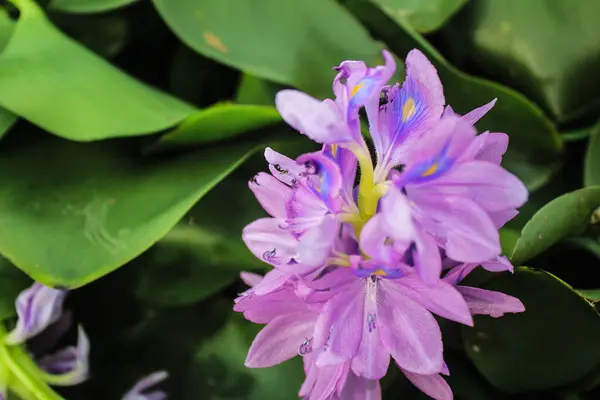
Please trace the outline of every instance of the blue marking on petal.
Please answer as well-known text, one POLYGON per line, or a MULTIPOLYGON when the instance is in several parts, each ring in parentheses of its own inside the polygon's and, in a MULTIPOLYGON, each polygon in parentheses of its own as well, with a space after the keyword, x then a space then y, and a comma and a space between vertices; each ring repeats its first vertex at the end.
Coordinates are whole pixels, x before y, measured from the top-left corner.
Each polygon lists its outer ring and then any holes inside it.
POLYGON ((381 84, 379 76, 365 76, 353 87, 349 89, 351 94, 349 104, 349 112, 354 110, 355 108, 363 106, 368 100, 371 95, 374 88, 381 84))
POLYGON ((411 168, 402 174, 400 178, 395 184, 397 187, 401 188, 410 183, 422 183, 433 180, 441 176, 451 168, 455 164, 455 159, 448 156, 449 147, 449 141, 434 158, 416 164, 411 168))
POLYGON ((402 138, 408 135, 412 129, 418 125, 422 120, 424 115, 427 111, 426 96, 427 94, 416 80, 408 78, 401 87, 395 86, 388 92, 387 115, 387 120, 390 137, 391 135, 389 152, 393 149, 396 144, 400 142, 402 138))

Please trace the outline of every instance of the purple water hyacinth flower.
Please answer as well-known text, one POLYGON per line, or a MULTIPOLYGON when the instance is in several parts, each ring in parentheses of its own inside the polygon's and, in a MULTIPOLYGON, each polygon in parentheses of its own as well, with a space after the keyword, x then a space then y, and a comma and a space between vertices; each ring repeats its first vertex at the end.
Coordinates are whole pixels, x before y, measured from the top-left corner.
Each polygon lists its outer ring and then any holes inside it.
POLYGON ((513 267, 502 254, 497 230, 516 215, 529 194, 521 181, 499 165, 509 143, 507 134, 487 131, 479 135, 473 126, 495 105, 495 100, 460 117, 445 102, 443 89, 435 68, 419 50, 411 51, 406 60, 406 81, 401 85, 387 86, 396 66, 391 55, 384 51, 385 65, 369 68, 360 61, 346 61, 339 65, 333 86, 335 100, 320 101, 292 89, 279 92, 275 102, 285 122, 324 146, 321 151, 302 155, 293 160, 268 148, 265 152, 271 174, 258 173, 248 185, 271 218, 262 218, 245 227, 242 236, 252 253, 275 268, 262 277, 244 272, 241 278, 252 287, 235 299, 234 309, 255 323, 266 324, 250 347, 245 365, 252 368, 271 367, 297 355, 303 356, 306 378, 298 394, 306 400, 338 400, 381 399, 379 381, 387 372, 391 359, 415 386, 434 399, 452 400, 452 391, 442 376, 450 374, 444 362, 441 332, 433 314, 467 325, 473 325, 472 315, 485 314, 494 317, 525 310, 523 304, 512 296, 459 284, 478 265, 491 272, 513 271, 513 267), (365 107, 377 159, 375 164, 360 132, 359 109, 365 107))
POLYGON ((168 378, 168 371, 157 371, 143 378, 134 385, 124 396, 121 400, 164 400, 168 397, 165 392, 158 390, 149 391, 150 388, 158 384, 168 378))
POLYGON ((81 325, 78 329, 77 345, 64 348, 53 354, 42 357, 37 363, 40 368, 50 374, 46 378, 52 385, 63 386, 69 386, 76 385, 85 381, 89 375, 89 359, 90 345, 89 340, 81 325))
POLYGON ((20 293, 16 300, 16 308, 18 316, 18 320, 14 329, 5 337, 5 344, 14 345, 20 344, 37 335, 60 318, 65 297, 67 293, 66 291, 47 287, 39 283, 35 282, 31 287, 20 293))

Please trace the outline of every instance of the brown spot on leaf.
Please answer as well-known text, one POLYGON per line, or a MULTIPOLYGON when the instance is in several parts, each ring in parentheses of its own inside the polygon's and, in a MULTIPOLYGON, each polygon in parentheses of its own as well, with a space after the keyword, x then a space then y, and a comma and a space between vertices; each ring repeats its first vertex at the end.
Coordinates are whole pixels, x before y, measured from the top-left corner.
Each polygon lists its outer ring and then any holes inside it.
POLYGON ((538 239, 541 240, 542 240, 542 236, 543 238, 542 233, 538 233, 538 239))
POLYGON ((223 43, 219 37, 210 32, 204 32, 203 37, 206 43, 218 51, 223 53, 227 53, 228 49, 223 43))

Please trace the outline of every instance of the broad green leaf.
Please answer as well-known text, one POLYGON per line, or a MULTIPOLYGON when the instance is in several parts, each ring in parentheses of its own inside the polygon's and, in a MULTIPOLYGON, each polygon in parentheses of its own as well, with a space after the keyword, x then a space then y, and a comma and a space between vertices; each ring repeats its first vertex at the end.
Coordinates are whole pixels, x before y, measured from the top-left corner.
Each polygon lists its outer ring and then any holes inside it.
POLYGON ((585 186, 596 186, 600 185, 600 123, 598 123, 591 132, 586 154, 584 168, 584 182, 585 186))
POLYGON ((541 253, 560 240, 585 229, 590 223, 592 215, 600 205, 600 187, 596 186, 579 190, 565 194, 551 201, 539 210, 524 227, 512 253, 511 259, 514 264, 520 264, 541 253))
POLYGON ((244 160, 257 143, 247 143, 225 147, 213 147, 173 159, 165 160, 138 157, 136 142, 124 141, 106 141, 90 144, 74 143, 44 135, 36 141, 33 132, 23 132, 28 138, 25 146, 0 146, 0 179, 3 183, 0 193, 0 243, 0 252, 33 278, 49 286, 78 287, 104 275, 137 256, 166 234, 195 203, 244 160))
POLYGON ((50 0, 49 8, 59 11, 73 13, 91 13, 108 11, 128 5, 139 0, 50 0))
POLYGON ((396 18, 400 18, 406 21, 406 23, 418 32, 425 33, 431 32, 436 30, 443 26, 449 18, 461 8, 468 0, 378 0, 379 5, 392 11, 396 18))
POLYGON ((125 16, 119 13, 107 13, 91 15, 80 15, 72 14, 56 13, 50 15, 51 20, 62 31, 102 57, 107 58, 112 58, 119 54, 126 44, 128 37, 128 22, 125 16))
POLYGON ((21 12, 15 31, 8 45, 0 57, 0 105, 57 135, 74 140, 87 141, 119 136, 141 135, 162 130, 176 124, 195 111, 192 107, 170 96, 160 92, 128 76, 60 32, 49 22, 37 5, 31 0, 13 0, 21 12))
POLYGON ((277 84, 246 73, 243 73, 236 96, 236 102, 243 104, 268 105, 273 106, 274 104, 275 96, 279 88, 277 84))
POLYGON ((201 54, 259 77, 294 86, 315 95, 331 96, 331 84, 334 73, 332 67, 347 59, 357 59, 372 63, 380 56, 380 46, 370 38, 367 32, 343 7, 333 0, 309 0, 295 1, 265 0, 205 0, 201 2, 194 0, 152 0, 165 21, 181 40, 201 54))
POLYGON ((469 62, 490 74, 496 75, 509 84, 515 85, 530 96, 545 105, 559 121, 571 120, 591 111, 597 111, 598 107, 600 83, 596 73, 600 66, 600 62, 596 56, 600 50, 600 28, 596 17, 600 12, 600 2, 590 1, 565 2, 549 0, 518 0, 486 1, 478 0, 470 2, 464 19, 457 21, 457 30, 470 39, 449 41, 450 45, 460 46, 462 51, 469 54, 469 62))
POLYGON ((160 148, 181 147, 196 144, 203 144, 228 139, 248 131, 275 124, 282 121, 279 114, 273 106, 249 105, 227 103, 219 103, 208 108, 197 112, 189 117, 179 126, 165 135, 155 145, 160 148))
POLYGON ((507 392, 520 392, 550 389, 566 385, 582 377, 595 366, 600 358, 600 317, 590 305, 567 284, 550 274, 543 271, 520 267, 513 274, 503 274, 489 281, 484 285, 485 289, 500 291, 519 298, 525 305, 526 311, 518 314, 508 314, 499 319, 486 316, 475 316, 475 328, 463 327, 463 333, 466 351, 480 372, 495 386, 507 392))
POLYGON ((0 257, 0 321, 4 320, 13 316, 16 315, 15 300, 19 293, 31 284, 31 280, 22 272, 12 265, 7 259, 0 257))
POLYGON ((588 127, 584 128, 578 129, 562 132, 560 132, 561 138, 566 142, 572 142, 579 141, 585 139, 587 139, 590 135, 590 129, 591 128, 588 127))
MULTIPOLYGON (((3 52, 13 33, 15 25, 5 8, 0 8, 0 53, 3 52)), ((0 138, 2 138, 17 120, 17 116, 6 109, 0 107, 0 138)))
MULTIPOLYGON (((181 99, 189 102, 201 108, 207 107, 225 99, 233 98, 237 88, 240 73, 236 70, 217 62, 198 53, 184 44, 180 44, 172 59, 169 74, 169 92, 181 99)), ((160 16, 156 15, 157 20, 162 24, 160 16)), ((157 12, 149 5, 150 12, 157 12)))
POLYGON ((415 32, 385 4, 383 0, 371 0, 373 6, 363 0, 350 0, 348 4, 357 15, 386 39, 389 46, 398 54, 405 54, 413 48, 419 47, 436 66, 444 87, 447 103, 453 107, 456 112, 463 114, 496 98, 498 99, 496 105, 477 126, 482 131, 487 130, 507 133, 510 137, 510 145, 502 164, 522 179, 532 191, 544 184, 559 167, 563 148, 561 139, 554 127, 537 106, 518 93, 504 86, 483 79, 470 76, 460 71, 443 58, 424 38, 415 32))
POLYGON ((506 228, 502 228, 499 232, 500 235, 500 239, 502 247, 502 253, 506 255, 510 255, 513 251, 517 241, 520 236, 519 232, 515 230, 506 228))

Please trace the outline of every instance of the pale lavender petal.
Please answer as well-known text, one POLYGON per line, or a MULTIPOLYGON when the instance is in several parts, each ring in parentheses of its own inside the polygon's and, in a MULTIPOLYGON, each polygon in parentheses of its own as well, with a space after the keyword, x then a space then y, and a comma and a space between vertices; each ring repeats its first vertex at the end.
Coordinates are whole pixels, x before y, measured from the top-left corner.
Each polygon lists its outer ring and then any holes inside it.
POLYGON ((20 344, 37 335, 59 319, 62 313, 62 308, 67 291, 47 287, 39 283, 35 282, 31 287, 21 292, 17 298, 15 303, 18 316, 18 320, 14 329, 8 334, 4 340, 6 344, 13 345, 20 344))
POLYGON ((324 202, 328 209, 333 212, 337 211, 337 206, 336 202, 339 198, 340 192, 342 188, 342 176, 340 167, 335 160, 320 152, 303 154, 297 158, 297 162, 305 166, 306 170, 305 174, 309 180, 308 183, 315 194, 324 202))
POLYGON ((257 295, 265 295, 274 291, 278 289, 284 285, 290 278, 289 274, 283 271, 276 269, 274 269, 265 274, 264 278, 258 283, 253 287, 253 292, 257 295))
POLYGON ((410 245, 410 241, 402 240, 395 241, 394 247, 389 239, 393 233, 403 238, 409 236, 405 232, 408 228, 397 226, 391 227, 390 219, 387 214, 378 213, 367 222, 361 231, 360 240, 360 248, 364 253, 380 262, 390 265, 399 258, 398 254, 402 255, 410 245), (394 232, 390 232, 393 228, 394 232))
POLYGON ((332 216, 330 215, 323 218, 321 224, 309 230, 301 236, 298 251, 298 262, 307 266, 319 267, 324 265, 326 261, 330 256, 339 231, 339 222, 332 216))
POLYGON ((497 99, 493 99, 493 100, 486 104, 473 110, 466 114, 462 116, 462 119, 472 125, 475 125, 485 114, 491 110, 496 103, 497 99))
POLYGON ((379 321, 378 328, 382 343, 401 368, 417 373, 428 374, 436 373, 441 370, 443 361, 441 331, 434 317, 422 306, 388 286, 396 284, 385 280, 379 280, 380 290, 379 289, 380 299, 378 313, 379 321))
POLYGON ((69 346, 53 354, 44 357, 38 361, 39 367, 50 375, 43 377, 51 384, 57 386, 70 386, 79 384, 87 380, 89 373, 89 358, 90 346, 89 339, 80 325, 78 332, 77 347, 69 346))
POLYGON ((417 229, 415 232, 415 239, 416 255, 414 256, 415 262, 415 268, 421 279, 428 285, 435 285, 440 279, 442 268, 442 264, 440 252, 438 245, 434 237, 423 230, 417 229))
POLYGON ((298 241, 292 234, 281 227, 285 222, 281 220, 272 218, 263 218, 252 222, 243 229, 242 238, 250 251, 259 259, 274 266, 286 265, 297 255, 298 241))
POLYGON ((441 118, 457 116, 460 116, 454 112, 453 108, 449 105, 447 105, 444 109, 441 118))
POLYGON ((514 267, 510 261, 504 256, 499 256, 489 261, 484 262, 480 265, 488 271, 493 272, 498 272, 509 271, 513 273, 514 267))
POLYGON ((389 192, 381 201, 381 208, 383 217, 381 222, 382 228, 386 234, 390 235, 394 240, 401 243, 407 248, 415 240, 415 229, 412 218, 413 212, 409 201, 403 193, 396 188, 392 188, 389 192))
POLYGON ((406 79, 401 87, 395 86, 388 90, 388 102, 383 108, 384 117, 380 116, 379 126, 385 125, 384 129, 375 129, 371 131, 377 155, 378 161, 376 174, 377 180, 384 178, 392 167, 404 162, 413 143, 424 133, 432 129, 442 116, 444 101, 443 89, 435 68, 419 50, 413 49, 406 58, 406 79))
POLYGON ((252 287, 259 284, 263 279, 263 276, 260 275, 255 273, 244 271, 240 272, 240 277, 248 286, 252 287))
POLYGON ((519 211, 515 209, 509 209, 495 212, 490 212, 488 213, 494 224, 498 229, 504 226, 507 222, 511 220, 518 215, 519 211))
POLYGON ((246 292, 235 300, 234 311, 243 313, 245 318, 253 322, 263 324, 268 323, 275 318, 284 315, 307 311, 307 306, 296 294, 294 287, 291 285, 285 285, 277 290, 263 295, 256 295, 252 289, 246 292))
POLYGON ((453 395, 452 390, 445 380, 438 374, 423 375, 414 373, 403 369, 402 371, 409 380, 420 390, 435 400, 453 400, 453 395))
POLYGON ((436 189, 442 193, 464 196, 474 201, 487 211, 495 212, 522 206, 528 199, 528 190, 521 180, 498 165, 485 161, 471 161, 469 162, 459 163, 445 174, 435 181, 436 189))
POLYGON ((305 341, 313 336, 315 320, 314 314, 310 313, 293 313, 277 317, 261 330, 254 340, 249 350, 245 365, 251 368, 260 368, 274 366, 297 355, 300 347, 305 341))
POLYGON ((290 186, 294 186, 296 181, 304 171, 304 167, 297 164, 296 161, 271 149, 272 148, 267 147, 264 152, 265 158, 269 164, 269 169, 273 176, 282 182, 290 186))
POLYGON ((482 314, 489 315, 495 318, 503 316, 504 313, 517 313, 525 311, 525 307, 519 299, 499 292, 464 286, 457 286, 457 288, 464 297, 473 315, 482 314))
POLYGON ((351 373, 350 373, 342 390, 339 400, 381 400, 382 398, 381 389, 379 380, 372 380, 363 378, 351 373))
POLYGON ((390 289, 394 289, 415 301, 432 312, 444 318, 458 322, 466 325, 473 326, 473 321, 467 304, 457 289, 452 285, 440 279, 434 287, 424 284, 415 274, 404 277, 398 280, 396 286, 388 285, 390 289))
POLYGON ((328 400, 335 398, 337 388, 344 385, 346 381, 349 369, 347 363, 343 363, 336 365, 330 365, 322 367, 318 367, 313 364, 307 376, 307 378, 300 390, 299 395, 308 400, 328 400))
POLYGON ((287 216, 286 211, 286 205, 292 192, 292 188, 283 183, 272 175, 261 172, 254 177, 249 182, 249 187, 252 191, 263 208, 273 217, 280 218, 284 218, 287 216))
POLYGON ((168 378, 168 371, 157 371, 143 378, 134 385, 124 396, 121 400, 164 400, 168 398, 165 392, 155 390, 148 392, 150 388, 158 384, 168 378))
POLYGON ((501 250, 499 235, 497 230, 487 213, 476 203, 463 197, 453 196, 431 196, 431 192, 424 190, 415 191, 409 190, 409 197, 416 202, 424 217, 436 221, 445 235, 445 250, 448 257, 459 262, 480 262, 489 260, 499 255, 501 250))
POLYGON ((356 356, 352 362, 352 370, 358 375, 364 378, 371 379, 381 379, 386 375, 390 360, 390 356, 381 342, 378 332, 377 304, 378 300, 377 295, 377 282, 369 278, 365 280, 366 289, 363 317, 362 339, 356 356))
POLYGON ((348 361, 357 354, 363 334, 363 325, 365 297, 364 293, 355 289, 360 286, 347 286, 347 288, 327 302, 324 310, 330 310, 331 316, 331 325, 329 343, 331 353, 348 361))
POLYGON ((275 103, 278 110, 285 122, 301 133, 306 135, 311 139, 319 143, 335 144, 340 143, 352 142, 354 139, 343 115, 332 100, 320 101, 300 91, 290 89, 286 89, 278 92, 275 99, 275 103))

